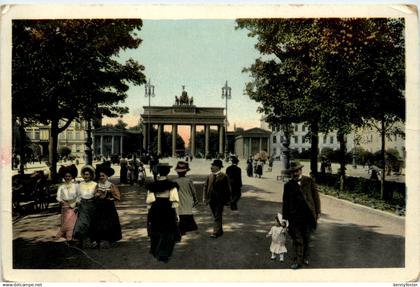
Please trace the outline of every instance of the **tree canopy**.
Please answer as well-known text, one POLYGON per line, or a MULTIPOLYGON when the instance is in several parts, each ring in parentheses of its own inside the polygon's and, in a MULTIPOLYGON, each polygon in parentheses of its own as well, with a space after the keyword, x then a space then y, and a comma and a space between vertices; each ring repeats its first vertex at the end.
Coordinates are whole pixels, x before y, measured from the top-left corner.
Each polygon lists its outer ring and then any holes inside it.
POLYGON ((145 83, 144 67, 131 58, 124 63, 120 63, 116 58, 121 50, 138 48, 142 40, 135 33, 142 28, 142 23, 140 19, 75 19, 71 20, 14 20, 12 27, 13 38, 12 83, 12 113, 15 118, 20 118, 20 125, 24 124, 24 120, 29 120, 50 125, 50 160, 53 174, 55 173, 57 156, 57 138, 59 133, 67 128, 73 120, 82 118, 92 120, 105 116, 114 117, 128 112, 128 108, 116 105, 123 102, 127 96, 128 84, 140 85, 145 83), (58 125, 61 121, 65 123, 62 127, 58 125))

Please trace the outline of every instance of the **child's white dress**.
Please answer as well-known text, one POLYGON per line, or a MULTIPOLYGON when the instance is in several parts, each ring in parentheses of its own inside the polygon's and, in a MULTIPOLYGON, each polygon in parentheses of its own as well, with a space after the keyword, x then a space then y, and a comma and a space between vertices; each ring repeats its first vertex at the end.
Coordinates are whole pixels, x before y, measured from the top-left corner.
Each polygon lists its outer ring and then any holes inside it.
POLYGON ((267 235, 267 237, 271 235, 272 241, 270 247, 270 252, 277 254, 284 253, 288 252, 287 251, 285 244, 286 240, 286 228, 284 228, 280 226, 273 226, 270 231, 267 235))

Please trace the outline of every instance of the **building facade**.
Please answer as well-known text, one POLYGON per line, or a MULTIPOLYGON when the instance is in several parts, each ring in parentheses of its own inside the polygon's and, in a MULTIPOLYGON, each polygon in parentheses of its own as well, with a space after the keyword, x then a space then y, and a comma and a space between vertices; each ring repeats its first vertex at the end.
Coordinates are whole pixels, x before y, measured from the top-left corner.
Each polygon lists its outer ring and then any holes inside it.
POLYGON ((247 159, 251 156, 253 156, 260 152, 264 151, 268 153, 271 149, 270 140, 271 132, 261 128, 250 128, 252 129, 245 130, 236 136, 235 141, 235 154, 241 159, 247 159))

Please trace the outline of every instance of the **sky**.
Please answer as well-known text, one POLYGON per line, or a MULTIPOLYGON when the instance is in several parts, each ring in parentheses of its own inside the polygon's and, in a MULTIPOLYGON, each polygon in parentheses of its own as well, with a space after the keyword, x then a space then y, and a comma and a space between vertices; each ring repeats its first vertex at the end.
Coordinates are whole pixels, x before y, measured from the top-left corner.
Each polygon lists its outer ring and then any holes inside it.
MULTIPOLYGON (((256 112, 258 104, 244 94, 245 84, 251 80, 248 74, 242 73, 242 69, 251 65, 260 54, 254 47, 256 40, 247 36, 247 30, 235 30, 236 23, 234 19, 230 20, 144 20, 142 29, 137 34, 143 41, 137 49, 122 51, 119 58, 124 61, 130 57, 146 67, 144 73, 155 87, 155 97, 151 97, 151 106, 170 106, 174 104, 176 96, 180 97, 183 84, 189 96, 194 98, 194 104, 199 107, 225 107, 225 99, 222 99, 222 88, 227 80, 232 90, 232 97, 228 102, 228 119, 230 124, 228 130, 233 130, 234 125, 247 129, 253 127, 259 127, 261 115, 256 112)), ((127 99, 122 105, 129 107, 130 112, 122 119, 131 126, 138 124, 139 114, 143 112, 143 106, 148 106, 148 99, 145 95, 143 86, 130 86, 127 99)), ((110 123, 109 119, 103 123, 110 123)), ((115 123, 116 119, 110 122, 115 123)))

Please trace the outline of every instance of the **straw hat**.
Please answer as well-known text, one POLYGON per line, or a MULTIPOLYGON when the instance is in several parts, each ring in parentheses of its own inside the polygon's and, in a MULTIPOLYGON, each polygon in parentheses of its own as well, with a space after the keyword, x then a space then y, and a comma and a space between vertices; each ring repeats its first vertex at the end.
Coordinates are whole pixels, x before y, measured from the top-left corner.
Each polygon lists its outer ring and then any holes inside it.
POLYGON ((292 161, 290 164, 289 172, 290 171, 294 171, 300 169, 304 167, 299 161, 292 161))

